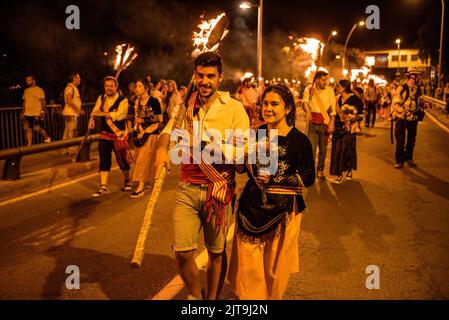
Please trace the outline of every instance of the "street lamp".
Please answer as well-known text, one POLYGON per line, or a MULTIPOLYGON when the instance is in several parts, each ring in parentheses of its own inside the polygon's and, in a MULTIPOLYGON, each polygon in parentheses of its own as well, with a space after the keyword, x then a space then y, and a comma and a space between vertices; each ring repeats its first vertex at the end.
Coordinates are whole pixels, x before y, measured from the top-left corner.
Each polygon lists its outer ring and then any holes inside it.
POLYGON ((333 37, 337 36, 338 32, 334 30, 335 31, 332 31, 329 35, 323 50, 320 61, 320 64, 323 64, 325 52, 327 47, 328 47, 330 41, 332 37, 333 37))
POLYGON ((255 4, 248 2, 243 2, 238 6, 242 9, 248 9, 257 7, 258 9, 258 25, 257 46, 257 71, 258 81, 260 81, 262 77, 262 36, 263 20, 262 16, 263 12, 263 0, 259 0, 259 4, 255 4))
POLYGON ((344 49, 342 60, 342 69, 345 70, 346 54, 347 46, 350 38, 355 30, 358 26, 362 26, 361 27, 365 25, 365 22, 363 21, 359 21, 361 22, 355 23, 347 37, 345 44, 344 49))
POLYGON ((445 8, 445 4, 444 0, 441 0, 442 8, 441 20, 440 39, 439 57, 438 72, 438 88, 440 88, 441 84, 442 77, 441 72, 442 74, 442 63, 443 43, 444 28, 445 8))
POLYGON ((398 52, 398 61, 397 76, 400 76, 400 62, 401 56, 400 51, 401 39, 397 38, 399 39, 396 39, 395 43, 397 44, 398 52))

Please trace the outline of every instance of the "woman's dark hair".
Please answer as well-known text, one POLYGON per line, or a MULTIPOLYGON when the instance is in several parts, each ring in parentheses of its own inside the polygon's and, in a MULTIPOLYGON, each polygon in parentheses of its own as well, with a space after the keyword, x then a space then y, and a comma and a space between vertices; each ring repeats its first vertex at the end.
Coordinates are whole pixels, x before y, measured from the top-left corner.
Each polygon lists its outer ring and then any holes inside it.
POLYGON ((351 82, 349 80, 343 79, 339 81, 339 85, 343 87, 345 92, 347 93, 351 93, 352 92, 351 87, 351 82))
MULTIPOLYGON (((276 83, 266 88, 262 95, 261 99, 262 103, 268 93, 271 92, 278 94, 280 98, 281 98, 285 105, 286 110, 290 107, 290 111, 286 117, 286 121, 289 126, 295 126, 295 117, 296 107, 293 95, 290 89, 285 85, 276 83)), ((262 109, 261 107, 260 115, 260 119, 263 120, 262 113, 262 109)))
POLYGON ((136 85, 138 81, 139 82, 142 83, 145 89, 145 90, 149 90, 150 89, 150 85, 147 79, 140 79, 136 80, 136 85))

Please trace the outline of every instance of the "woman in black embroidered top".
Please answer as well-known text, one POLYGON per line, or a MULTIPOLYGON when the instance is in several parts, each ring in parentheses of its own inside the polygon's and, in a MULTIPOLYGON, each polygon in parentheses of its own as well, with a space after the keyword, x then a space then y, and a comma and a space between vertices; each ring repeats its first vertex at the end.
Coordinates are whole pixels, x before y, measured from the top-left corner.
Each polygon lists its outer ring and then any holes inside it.
POLYGON ((135 107, 135 114, 133 136, 137 152, 135 164, 133 170, 133 181, 139 182, 136 190, 131 194, 131 198, 139 198, 144 195, 144 186, 148 179, 152 179, 154 175, 151 171, 153 166, 153 160, 155 153, 159 131, 159 127, 162 122, 162 114, 160 101, 149 94, 149 84, 144 80, 137 80, 135 92, 137 96, 135 107))
POLYGON ((271 142, 276 132, 271 129, 277 130, 277 146, 270 142, 269 148, 277 148, 278 158, 277 173, 270 175, 262 170, 262 166, 245 164, 249 179, 240 199, 230 265, 229 279, 236 295, 241 299, 281 299, 287 287, 290 273, 298 272, 299 266, 298 241, 302 214, 306 206, 302 194, 303 190, 313 185, 315 178, 315 169, 311 143, 305 135, 295 128, 295 105, 292 93, 285 85, 276 84, 267 88, 262 95, 263 104, 261 109, 262 117, 266 124, 258 128, 258 143, 265 143, 267 136, 261 129, 265 129, 271 142))

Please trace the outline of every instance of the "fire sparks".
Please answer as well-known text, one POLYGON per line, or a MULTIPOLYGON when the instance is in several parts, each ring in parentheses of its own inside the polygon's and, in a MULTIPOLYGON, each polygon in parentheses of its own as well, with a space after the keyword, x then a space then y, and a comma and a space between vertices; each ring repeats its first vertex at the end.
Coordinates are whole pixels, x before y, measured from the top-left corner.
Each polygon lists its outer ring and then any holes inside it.
POLYGON ((201 23, 197 27, 201 30, 198 32, 194 32, 193 37, 193 44, 195 48, 191 56, 197 56, 202 53, 210 51, 217 51, 222 40, 226 37, 229 32, 226 25, 222 34, 218 33, 219 39, 213 39, 214 35, 213 32, 216 27, 218 23, 223 22, 226 17, 226 13, 222 13, 214 19, 209 20, 205 20, 203 15, 200 17, 201 23))
POLYGON ((115 49, 116 53, 117 53, 114 65, 114 70, 116 70, 116 78, 118 78, 119 74, 126 69, 135 61, 138 56, 137 52, 133 54, 134 48, 129 44, 120 44, 122 45, 117 45, 115 49))

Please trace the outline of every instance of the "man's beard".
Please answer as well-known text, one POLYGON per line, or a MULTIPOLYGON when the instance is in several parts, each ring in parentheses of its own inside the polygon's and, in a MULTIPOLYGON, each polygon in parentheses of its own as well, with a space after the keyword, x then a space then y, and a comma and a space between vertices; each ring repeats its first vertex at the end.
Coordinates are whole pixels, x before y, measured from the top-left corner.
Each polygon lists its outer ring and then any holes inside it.
POLYGON ((217 91, 215 90, 211 87, 207 86, 199 86, 198 90, 198 94, 199 94, 201 98, 208 99, 217 91), (201 94, 201 90, 200 90, 201 88, 205 89, 209 89, 210 91, 210 93, 206 95, 201 94))

